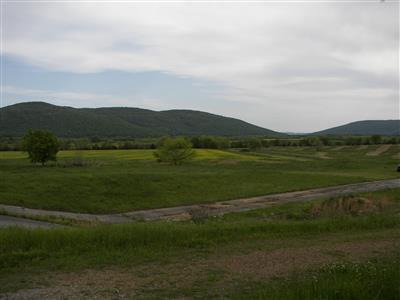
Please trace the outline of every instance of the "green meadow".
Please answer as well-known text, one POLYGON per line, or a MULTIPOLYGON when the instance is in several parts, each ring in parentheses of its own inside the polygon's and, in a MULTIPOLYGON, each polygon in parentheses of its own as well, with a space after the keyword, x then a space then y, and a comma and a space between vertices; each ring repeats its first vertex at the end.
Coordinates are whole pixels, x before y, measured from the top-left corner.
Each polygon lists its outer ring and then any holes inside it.
MULTIPOLYGON (((0 228, 0 297, 38 299, 46 298, 75 299, 333 299, 400 299, 400 188, 343 197, 277 205, 261 209, 215 217, 199 216, 189 221, 169 222, 139 222, 121 225, 77 224, 65 228, 47 229, 0 228)), ((399 159, 400 145, 376 145, 370 146, 320 147, 271 147, 253 151, 229 150, 197 150, 193 160, 178 166, 155 162, 152 150, 61 151, 57 161, 44 166, 31 164, 23 152, 0 152, 0 203, 29 207, 80 212, 106 213, 207 202, 319 187, 399 177, 396 169, 399 159)))
POLYGON ((320 148, 274 147, 256 152, 224 151, 218 150, 196 150, 196 159, 181 166, 174 166, 155 162, 152 150, 115 150, 61 151, 57 163, 51 163, 44 167, 30 164, 22 152, 0 152, 0 177, 4 180, 0 181, 0 203, 47 209, 56 209, 77 212, 106 213, 208 202, 333 185, 397 177, 395 170, 398 161, 399 145, 393 145, 384 153, 374 156, 367 155, 381 146, 371 146, 367 148, 347 147, 337 150, 338 146, 320 148), (83 166, 76 167, 71 163, 78 158, 83 162, 83 166))
POLYGON ((21 152, 0 152, 0 203, 35 208, 95 213, 107 213, 202 203, 312 188, 398 177, 396 170, 400 149, 399 145, 391 145, 387 151, 379 153, 381 145, 369 146, 321 147, 271 147, 253 152, 197 149, 194 160, 178 166, 155 162, 152 150, 104 150, 60 151, 57 163, 50 163, 44 167, 29 163, 26 153, 21 152), (74 161, 79 161, 81 166, 75 166, 74 161))

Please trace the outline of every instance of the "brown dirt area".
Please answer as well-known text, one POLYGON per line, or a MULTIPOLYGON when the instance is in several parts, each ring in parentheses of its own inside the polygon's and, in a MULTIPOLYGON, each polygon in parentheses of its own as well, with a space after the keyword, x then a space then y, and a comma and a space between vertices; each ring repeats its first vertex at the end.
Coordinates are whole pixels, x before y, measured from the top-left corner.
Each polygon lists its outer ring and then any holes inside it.
POLYGON ((339 151, 347 147, 348 146, 339 146, 332 149, 334 151, 339 151))
POLYGON ((319 246, 296 249, 280 249, 269 252, 258 251, 250 254, 235 256, 229 258, 222 264, 232 272, 244 274, 264 279, 268 279, 274 277, 287 275, 294 271, 300 271, 321 265, 341 261, 357 261, 368 258, 374 255, 386 253, 394 250, 396 242, 392 240, 383 240, 379 241, 367 241, 353 242, 327 246, 319 246))
POLYGON ((39 276, 36 280, 35 287, 30 289, 24 289, 11 293, 0 295, 0 299, 20 299, 24 300, 33 299, 136 299, 143 296, 151 297, 162 294, 161 299, 191 299, 190 292, 193 287, 201 288, 213 298, 220 298, 225 291, 232 290, 235 286, 235 282, 250 279, 266 280, 279 276, 285 276, 290 274, 294 271, 304 271, 319 267, 325 264, 346 261, 360 261, 380 255, 389 255, 400 246, 400 240, 395 238, 387 239, 361 240, 342 242, 325 239, 317 245, 295 247, 271 249, 266 245, 265 250, 253 250, 243 254, 234 253, 230 254, 225 253, 213 254, 207 258, 185 259, 164 265, 154 264, 149 264, 137 267, 122 269, 112 268, 101 270, 88 270, 72 273, 52 273, 39 276), (211 273, 216 279, 210 281, 209 277, 211 273))
POLYGON ((332 159, 332 158, 328 156, 326 152, 317 152, 316 155, 318 158, 325 159, 332 159))
POLYGON ((392 145, 382 145, 380 146, 376 149, 373 151, 368 152, 366 155, 369 156, 378 156, 382 154, 391 148, 392 145))

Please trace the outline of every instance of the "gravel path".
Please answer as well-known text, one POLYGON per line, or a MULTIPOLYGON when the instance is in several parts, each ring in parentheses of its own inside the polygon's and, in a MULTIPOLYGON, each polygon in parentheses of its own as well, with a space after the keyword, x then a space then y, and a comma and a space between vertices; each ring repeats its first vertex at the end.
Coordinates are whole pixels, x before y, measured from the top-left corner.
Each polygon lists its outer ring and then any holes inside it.
POLYGON ((35 228, 50 228, 63 227, 60 225, 56 224, 47 222, 32 220, 24 218, 19 218, 10 216, 0 215, 0 228, 9 227, 14 227, 35 228))
POLYGON ((142 220, 144 221, 167 220, 186 220, 192 218, 192 216, 204 216, 221 215, 232 212, 239 212, 262 208, 273 205, 291 202, 301 202, 316 199, 326 198, 361 192, 370 192, 385 189, 400 188, 400 178, 344 185, 300 191, 283 193, 256 197, 217 202, 212 204, 204 204, 155 209, 141 210, 131 212, 116 214, 85 214, 57 211, 51 211, 36 209, 31 209, 22 207, 6 205, 0 205, 0 210, 12 215, 28 217, 52 217, 80 221, 107 223, 125 223, 142 220))

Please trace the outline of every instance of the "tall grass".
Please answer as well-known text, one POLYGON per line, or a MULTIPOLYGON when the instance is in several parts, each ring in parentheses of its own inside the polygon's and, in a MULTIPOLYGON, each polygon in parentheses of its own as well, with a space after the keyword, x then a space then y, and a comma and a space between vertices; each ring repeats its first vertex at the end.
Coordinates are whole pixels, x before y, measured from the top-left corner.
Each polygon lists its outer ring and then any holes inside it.
POLYGON ((322 234, 384 229, 400 228, 400 219, 395 215, 372 215, 356 218, 347 217, 294 221, 285 220, 275 221, 263 221, 239 220, 232 222, 227 222, 223 219, 210 220, 200 224, 190 223, 143 223, 124 225, 101 226, 85 228, 80 228, 45 230, 26 230, 14 228, 0 230, 0 268, 12 268, 24 265, 47 264, 57 262, 57 267, 66 266, 86 267, 91 265, 133 262, 150 259, 162 259, 169 255, 179 255, 182 251, 208 249, 217 246, 225 246, 238 241, 243 242, 261 239, 278 239, 296 237, 307 238, 311 239, 322 234))
POLYGON ((313 272, 308 274, 294 274, 289 278, 277 280, 273 282, 256 284, 247 288, 237 295, 233 296, 234 299, 252 299, 285 300, 362 300, 370 299, 395 300, 400 299, 400 256, 392 258, 376 259, 361 263, 344 263, 327 265, 317 272, 313 272))

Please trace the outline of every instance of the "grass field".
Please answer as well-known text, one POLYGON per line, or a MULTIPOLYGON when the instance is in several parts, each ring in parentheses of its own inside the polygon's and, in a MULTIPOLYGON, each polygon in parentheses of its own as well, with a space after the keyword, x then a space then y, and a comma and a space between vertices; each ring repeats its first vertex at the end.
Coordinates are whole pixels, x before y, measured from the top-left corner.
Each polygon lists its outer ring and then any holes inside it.
POLYGON ((0 152, 0 203, 18 205, 27 207, 82 212, 100 213, 119 212, 141 209, 163 207, 197 203, 205 203, 236 198, 357 182, 399 177, 395 171, 398 161, 399 145, 393 145, 380 154, 377 150, 381 145, 360 148, 348 146, 339 150, 335 147, 273 147, 255 152, 225 151, 217 150, 196 150, 196 159, 181 166, 156 163, 151 150, 61 151, 57 162, 44 167, 30 164, 23 152, 0 152), (72 165, 72 161, 78 157, 85 165, 77 168, 72 165), (373 156, 367 154, 372 152, 379 153, 373 156))
POLYGON ((359 195, 353 199, 369 199, 385 204, 367 212, 361 208, 357 211, 344 209, 326 210, 328 214, 314 215, 314 209, 329 201, 337 201, 341 199, 320 200, 304 203, 289 204, 242 213, 229 214, 222 217, 207 218, 199 221, 142 223, 49 230, 26 230, 13 228, 0 230, 0 293, 18 293, 19 297, 28 295, 40 298, 44 295, 64 295, 66 299, 72 294, 81 299, 101 298, 114 299, 124 295, 131 295, 130 299, 211 298, 258 299, 371 299, 364 297, 371 295, 376 299, 399 299, 400 293, 399 253, 400 231, 400 188, 359 195))

